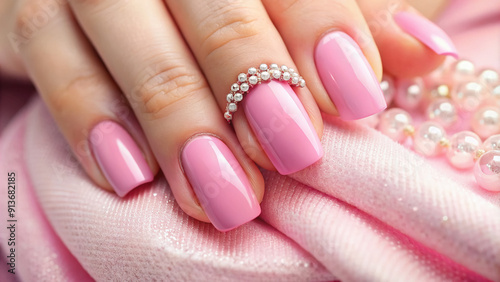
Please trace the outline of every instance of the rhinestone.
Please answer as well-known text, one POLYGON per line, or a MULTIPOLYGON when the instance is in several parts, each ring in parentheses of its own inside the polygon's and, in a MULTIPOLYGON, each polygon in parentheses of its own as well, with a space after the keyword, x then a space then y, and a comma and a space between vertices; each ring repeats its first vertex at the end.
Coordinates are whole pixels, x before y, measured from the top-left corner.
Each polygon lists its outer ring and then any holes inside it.
POLYGON ((276 64, 271 64, 270 67, 270 69, 274 69, 272 70, 277 69, 275 70, 279 69, 278 65, 276 64))
POLYGON ((269 80, 270 78, 270 73, 266 71, 265 71, 261 73, 261 79, 265 81, 269 80))
POLYGON ((296 72, 295 71, 293 68, 289 68, 288 71, 288 72, 292 74, 296 72))
POLYGON ((292 84, 298 84, 299 82, 299 77, 297 76, 293 77, 292 78, 292 84))
POLYGON ((282 71, 284 72, 288 71, 288 67, 284 65, 282 65, 281 68, 282 71))
POLYGON ((306 84, 304 79, 300 79, 299 82, 299 86, 301 87, 305 87, 306 84))
POLYGON ((227 94, 226 100, 228 101, 226 102, 232 102, 233 98, 233 94, 229 93, 231 94, 227 94))
POLYGON ((237 83, 233 83, 235 84, 232 84, 231 89, 231 91, 235 92, 239 90, 239 85, 237 83))
POLYGON ((277 70, 273 72, 272 75, 275 79, 280 79, 281 76, 281 72, 278 70, 277 70))
POLYGON ((240 86, 241 91, 245 92, 249 90, 249 85, 246 83, 242 83, 240 86))
POLYGON ((247 75, 244 73, 240 73, 238 76, 238 81, 241 82, 246 82, 247 78, 247 75))
POLYGON ((257 73, 257 72, 256 68, 252 67, 248 69, 248 73, 252 75, 257 73))
POLYGON ((258 77, 254 75, 252 76, 248 79, 249 83, 253 85, 257 84, 258 80, 258 77))
POLYGON ((228 106, 228 111, 231 112, 235 112, 237 109, 237 105, 234 103, 230 103, 228 106))
POLYGON ((231 120, 232 118, 232 114, 228 112, 225 112, 224 114, 224 118, 227 120, 231 120))
POLYGON ((268 68, 267 64, 261 64, 259 67, 260 70, 263 71, 267 70, 268 68))
POLYGON ((244 96, 240 93, 238 93, 234 95, 234 99, 237 103, 238 102, 242 101, 243 97, 244 96))
POLYGON ((290 80, 291 76, 289 72, 284 72, 283 75, 283 80, 286 81, 290 80))

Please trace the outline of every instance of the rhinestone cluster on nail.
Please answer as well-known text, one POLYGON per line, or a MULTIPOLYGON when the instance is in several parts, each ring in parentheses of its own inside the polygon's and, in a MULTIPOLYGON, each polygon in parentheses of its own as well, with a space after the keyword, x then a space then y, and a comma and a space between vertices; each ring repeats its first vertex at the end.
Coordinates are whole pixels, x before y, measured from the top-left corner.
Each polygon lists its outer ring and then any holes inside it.
POLYGON ((305 87, 305 81, 295 70, 284 65, 280 67, 276 64, 261 64, 258 68, 252 67, 248 69, 247 73, 240 73, 237 78, 237 82, 232 84, 230 93, 226 95, 227 104, 225 113, 224 114, 224 118, 229 122, 231 122, 233 114, 237 111, 238 105, 243 99, 245 95, 249 92, 251 88, 263 82, 269 82, 273 80, 285 82, 292 86, 305 87))

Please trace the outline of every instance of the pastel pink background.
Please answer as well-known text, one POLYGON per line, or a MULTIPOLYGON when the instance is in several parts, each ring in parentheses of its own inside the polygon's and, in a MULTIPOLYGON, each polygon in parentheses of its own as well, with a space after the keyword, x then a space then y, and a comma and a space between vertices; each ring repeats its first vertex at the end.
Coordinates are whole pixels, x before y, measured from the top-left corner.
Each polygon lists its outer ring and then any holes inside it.
MULTIPOLYGON (((0 127, 5 127, 0 138, 0 172, 5 183, 7 171, 16 171, 18 209, 17 254, 16 276, 7 274, 4 262, 0 271, 0 281, 84 281, 94 279, 104 281, 192 280, 305 281, 329 280, 358 281, 473 281, 489 280, 500 281, 500 194, 487 193, 476 186, 471 171, 459 173, 440 160, 423 159, 374 130, 355 123, 347 123, 328 118, 322 142, 326 153, 323 160, 309 169, 287 177, 271 172, 263 172, 266 179, 266 193, 260 218, 231 232, 221 234, 209 224, 199 222, 185 215, 177 205, 163 177, 158 177, 153 184, 144 186, 122 199, 95 186, 78 165, 39 98, 35 97, 28 102, 24 91, 13 87, 11 83, 2 80, 0 100, 0 127), (25 103, 23 109, 13 118, 14 113, 25 103)), ((469 58, 478 65, 500 68, 500 0, 460 1, 455 2, 442 16, 439 24, 452 36, 462 57, 469 58)), ((6 188, 0 189, 0 218, 6 223, 6 188)), ((6 242, 8 234, 5 228, 0 228, 0 246, 3 259, 7 255, 6 242)))

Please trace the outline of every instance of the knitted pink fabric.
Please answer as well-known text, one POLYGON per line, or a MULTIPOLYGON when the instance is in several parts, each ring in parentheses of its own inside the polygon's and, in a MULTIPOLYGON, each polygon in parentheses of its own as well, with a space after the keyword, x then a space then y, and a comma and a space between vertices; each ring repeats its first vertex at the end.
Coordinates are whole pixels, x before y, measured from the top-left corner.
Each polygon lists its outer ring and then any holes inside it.
MULTIPOLYGON (((7 274, 6 265, 8 230, 0 229, 0 246, 2 253, 0 281, 144 281, 159 280, 182 281, 313 281, 338 279, 344 281, 500 281, 500 194, 487 193, 476 186, 471 171, 457 172, 441 161, 421 158, 372 129, 355 123, 345 123, 333 118, 327 119, 322 141, 325 152, 324 159, 312 167, 288 177, 265 171, 266 191, 260 219, 228 233, 220 233, 209 224, 199 222, 185 215, 177 205, 163 176, 158 176, 152 185, 146 185, 122 199, 95 186, 78 165, 39 98, 35 98, 8 125, 0 137, 0 171, 5 183, 7 172, 15 171, 17 185, 16 206, 16 275, 7 274)), ((441 23, 457 41, 459 50, 478 65, 500 67, 500 2, 484 1, 458 1, 444 14, 441 23), (488 42, 487 47, 498 51, 487 57, 467 46, 459 31, 475 36, 466 43, 488 42), (497 23, 483 22, 486 14, 497 23), (479 39, 477 33, 486 36, 479 39)), ((7 191, 0 188, 0 218, 7 224, 7 191)), ((2 109, 7 105, 5 98, 0 105, 2 109)))

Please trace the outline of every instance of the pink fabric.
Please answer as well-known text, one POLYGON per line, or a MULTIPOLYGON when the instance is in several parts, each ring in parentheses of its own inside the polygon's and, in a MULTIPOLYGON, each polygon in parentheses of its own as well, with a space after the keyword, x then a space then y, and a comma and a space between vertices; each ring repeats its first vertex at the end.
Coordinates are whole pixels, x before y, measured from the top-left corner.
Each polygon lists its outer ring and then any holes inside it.
MULTIPOLYGON (((500 280, 500 195, 481 191, 474 182, 470 171, 459 173, 440 161, 423 159, 371 129, 355 123, 347 123, 328 118, 322 142, 325 152, 323 160, 309 169, 287 177, 271 172, 264 171, 267 187, 261 218, 228 233, 219 233, 211 225, 191 219, 180 210, 162 176, 158 176, 155 181, 122 199, 95 186, 78 165, 40 100, 35 98, 9 124, 0 137, 0 174, 5 184, 7 171, 16 171, 17 198, 16 276, 6 273, 5 262, 0 270, 0 281, 83 281, 93 279, 101 281, 193 280, 304 281, 332 280, 355 281, 419 281, 500 280)), ((483 13, 474 13, 481 8, 498 22, 500 6, 485 1, 474 1, 473 12, 466 2, 458 1, 446 13, 449 23, 443 18, 442 23, 445 28, 461 23, 478 23, 483 13), (454 21, 450 11, 464 16, 463 21, 454 21)), ((489 44, 479 44, 494 49, 500 41, 500 26, 467 24, 467 29, 475 29, 487 36, 489 44)), ((480 64, 500 63, 498 52, 488 57, 458 43, 458 51, 472 50, 464 55, 480 64)), ((7 190, 0 189, 0 215, 6 224, 7 190)), ((4 260, 9 252, 6 247, 7 229, 0 230, 0 246, 4 260)), ((480 39, 466 43, 477 45, 480 39)), ((8 104, 2 99, 1 109, 8 104)))

